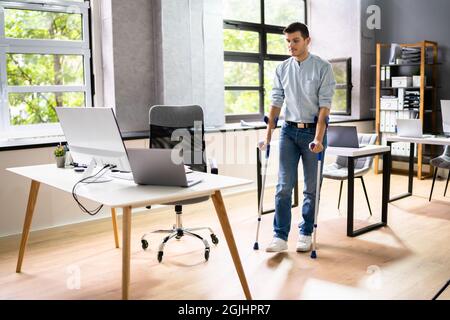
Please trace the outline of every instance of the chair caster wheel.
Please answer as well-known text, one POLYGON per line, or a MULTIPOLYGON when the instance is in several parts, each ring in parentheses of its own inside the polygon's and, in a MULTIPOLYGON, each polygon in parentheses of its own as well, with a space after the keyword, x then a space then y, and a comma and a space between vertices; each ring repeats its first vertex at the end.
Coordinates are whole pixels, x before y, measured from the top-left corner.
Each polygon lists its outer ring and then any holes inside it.
POLYGON ((159 263, 161 263, 163 255, 163 251, 159 251, 157 257, 159 263))
POLYGON ((143 239, 141 241, 142 249, 145 250, 148 248, 148 244, 147 240, 143 239))
POLYGON ((204 256, 206 261, 210 260, 209 259, 209 255, 210 251, 209 249, 205 249, 205 253, 204 256))
POLYGON ((219 242, 219 241, 216 235, 215 234, 211 234, 211 239, 213 244, 217 245, 219 242))

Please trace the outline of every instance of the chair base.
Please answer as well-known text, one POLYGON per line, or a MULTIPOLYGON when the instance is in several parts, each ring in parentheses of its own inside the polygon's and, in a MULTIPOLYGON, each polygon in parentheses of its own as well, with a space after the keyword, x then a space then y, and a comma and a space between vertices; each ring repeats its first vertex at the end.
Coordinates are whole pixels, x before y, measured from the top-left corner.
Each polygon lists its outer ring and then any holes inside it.
MULTIPOLYGON (((169 235, 164 238, 160 244, 158 249, 157 260, 161 263, 164 252, 164 248, 167 242, 171 239, 175 238, 178 240, 185 236, 189 236, 194 237, 202 241, 205 247, 204 257, 207 262, 209 258, 210 248, 208 241, 193 231, 205 230, 209 230, 212 243, 216 245, 219 243, 218 239, 211 228, 207 227, 191 228, 178 227, 178 228, 174 225, 172 229, 151 231, 151 233, 168 233, 169 235)), ((143 249, 146 250, 148 247, 148 242, 146 238, 149 234, 144 234, 141 239, 141 244, 143 249)))

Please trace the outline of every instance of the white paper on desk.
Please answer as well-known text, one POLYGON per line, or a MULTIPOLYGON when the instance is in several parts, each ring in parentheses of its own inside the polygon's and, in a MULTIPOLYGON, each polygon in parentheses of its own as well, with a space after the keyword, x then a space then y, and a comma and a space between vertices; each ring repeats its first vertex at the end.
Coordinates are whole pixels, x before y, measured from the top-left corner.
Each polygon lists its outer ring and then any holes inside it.
POLYGON ((194 171, 192 170, 188 167, 189 166, 184 165, 185 172, 186 174, 191 173, 194 171))

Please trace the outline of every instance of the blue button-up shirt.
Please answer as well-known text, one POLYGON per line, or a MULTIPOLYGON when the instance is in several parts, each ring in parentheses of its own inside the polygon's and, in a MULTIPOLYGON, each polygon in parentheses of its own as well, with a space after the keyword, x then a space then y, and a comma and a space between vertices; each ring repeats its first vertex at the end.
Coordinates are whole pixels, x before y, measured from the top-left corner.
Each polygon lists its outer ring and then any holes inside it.
POLYGON ((309 54, 308 58, 302 62, 298 62, 294 57, 289 58, 277 66, 274 78, 273 88, 271 98, 273 106, 281 108, 285 102, 285 120, 296 122, 314 123, 314 118, 318 115, 320 107, 331 108, 331 104, 336 84, 331 64, 317 56, 309 54))

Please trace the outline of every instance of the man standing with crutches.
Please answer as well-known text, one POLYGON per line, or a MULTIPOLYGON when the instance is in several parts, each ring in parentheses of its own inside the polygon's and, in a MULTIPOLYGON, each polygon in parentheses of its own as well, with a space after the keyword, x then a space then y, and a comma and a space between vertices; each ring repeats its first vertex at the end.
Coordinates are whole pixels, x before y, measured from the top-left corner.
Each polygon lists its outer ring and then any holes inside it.
POLYGON ((276 69, 272 94, 272 104, 269 114, 265 146, 269 145, 272 137, 272 131, 275 127, 275 121, 279 116, 283 104, 285 104, 285 122, 281 130, 279 144, 280 150, 278 182, 275 199, 274 236, 272 241, 265 250, 269 252, 281 252, 288 248, 287 242, 291 224, 291 203, 292 191, 295 185, 299 160, 302 159, 304 179, 303 202, 302 210, 303 222, 299 224, 299 237, 295 251, 302 252, 310 251, 311 247, 315 208, 316 192, 317 177, 318 161, 317 154, 325 151, 326 145, 326 120, 329 115, 336 83, 330 63, 316 56, 309 53, 308 48, 311 40, 307 26, 301 23, 294 23, 285 28, 284 33, 291 57, 280 64, 276 69))

